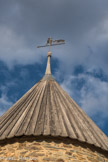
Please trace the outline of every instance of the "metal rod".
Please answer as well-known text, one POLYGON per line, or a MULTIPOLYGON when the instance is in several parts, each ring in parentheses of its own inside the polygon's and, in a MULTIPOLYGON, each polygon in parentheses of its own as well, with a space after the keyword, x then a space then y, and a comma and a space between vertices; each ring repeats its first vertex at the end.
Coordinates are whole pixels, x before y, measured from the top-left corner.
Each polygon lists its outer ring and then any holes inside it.
POLYGON ((60 43, 58 44, 54 44, 41 46, 37 46, 37 48, 45 47, 52 46, 65 44, 66 43, 60 43))

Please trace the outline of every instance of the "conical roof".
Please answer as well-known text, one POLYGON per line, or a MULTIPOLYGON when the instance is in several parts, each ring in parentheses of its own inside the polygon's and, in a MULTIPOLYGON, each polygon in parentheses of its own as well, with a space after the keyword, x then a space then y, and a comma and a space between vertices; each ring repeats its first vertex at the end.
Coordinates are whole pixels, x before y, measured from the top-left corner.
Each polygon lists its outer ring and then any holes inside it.
POLYGON ((108 138, 86 114, 60 86, 51 75, 50 64, 50 59, 51 53, 49 53, 48 56, 48 61, 45 76, 36 84, 20 99, 6 112, 0 117, 0 140, 3 140, 7 138, 11 138, 20 136, 24 135, 28 136, 29 135, 39 136, 40 135, 47 136, 45 135, 56 136, 67 137, 91 144, 101 148, 101 149, 106 150, 108 151, 108 138))

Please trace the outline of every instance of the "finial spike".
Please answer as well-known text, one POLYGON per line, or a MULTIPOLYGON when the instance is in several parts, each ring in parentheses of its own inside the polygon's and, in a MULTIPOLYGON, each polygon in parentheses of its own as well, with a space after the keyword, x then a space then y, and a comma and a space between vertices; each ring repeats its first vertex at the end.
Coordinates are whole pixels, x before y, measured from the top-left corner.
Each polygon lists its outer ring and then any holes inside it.
POLYGON ((49 50, 48 55, 48 57, 46 70, 45 74, 47 75, 51 75, 51 65, 50 64, 51 52, 49 50))

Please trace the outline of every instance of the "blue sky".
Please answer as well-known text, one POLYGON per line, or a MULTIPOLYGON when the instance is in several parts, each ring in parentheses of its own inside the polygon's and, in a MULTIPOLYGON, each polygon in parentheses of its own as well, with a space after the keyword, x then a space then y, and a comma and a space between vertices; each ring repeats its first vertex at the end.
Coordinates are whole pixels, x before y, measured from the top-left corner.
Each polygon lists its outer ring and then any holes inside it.
POLYGON ((51 67, 53 76, 65 90, 97 124, 102 129, 107 136, 108 134, 108 64, 108 1, 106 0, 70 0, 61 0, 57 1, 43 0, 38 1, 32 0, 4 0, 0 0, 0 116, 11 106, 38 81, 44 76, 46 66, 48 49, 46 48, 37 49, 36 46, 45 44, 48 37, 52 37, 54 39, 66 39, 66 45, 60 46, 52 47, 52 52, 51 67))

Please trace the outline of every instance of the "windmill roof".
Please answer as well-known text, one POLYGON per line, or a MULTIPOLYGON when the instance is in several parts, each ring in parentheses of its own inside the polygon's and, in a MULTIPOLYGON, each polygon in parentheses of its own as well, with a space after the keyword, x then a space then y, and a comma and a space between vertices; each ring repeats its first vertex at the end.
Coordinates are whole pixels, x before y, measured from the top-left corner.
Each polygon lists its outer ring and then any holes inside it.
MULTIPOLYGON (((75 102, 62 88, 51 75, 50 66, 50 60, 48 60, 47 68, 45 76, 36 84, 20 99, 0 117, 0 140, 4 140, 4 139, 16 137, 24 135, 26 136, 31 135, 38 136, 40 135, 47 136, 45 135, 67 137, 91 144, 92 144, 103 149, 108 151, 108 138, 88 116, 75 102)), ((50 56, 47 58, 50 59, 50 56)))

